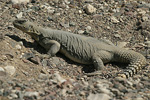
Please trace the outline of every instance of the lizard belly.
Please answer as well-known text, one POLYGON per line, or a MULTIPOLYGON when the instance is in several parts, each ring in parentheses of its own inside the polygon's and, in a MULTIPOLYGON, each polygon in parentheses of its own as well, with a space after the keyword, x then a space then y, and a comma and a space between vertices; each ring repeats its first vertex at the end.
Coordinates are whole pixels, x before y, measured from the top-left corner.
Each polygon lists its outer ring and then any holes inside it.
POLYGON ((79 54, 74 54, 65 49, 61 48, 60 50, 60 54, 61 53, 67 57, 68 58, 75 62, 83 64, 92 64, 92 62, 89 58, 89 60, 87 60, 82 57, 75 56, 79 54), (82 60, 82 58, 83 58, 83 59, 82 60))

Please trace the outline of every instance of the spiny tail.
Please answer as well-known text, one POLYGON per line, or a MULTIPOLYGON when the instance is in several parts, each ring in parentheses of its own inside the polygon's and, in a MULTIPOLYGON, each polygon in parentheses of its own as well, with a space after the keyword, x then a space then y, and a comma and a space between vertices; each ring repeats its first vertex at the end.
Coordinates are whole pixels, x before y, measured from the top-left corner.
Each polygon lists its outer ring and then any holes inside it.
POLYGON ((116 52, 116 58, 117 56, 119 61, 120 59, 120 62, 129 63, 129 64, 125 70, 121 73, 120 73, 116 76, 120 77, 127 78, 132 76, 138 72, 140 70, 146 65, 146 58, 141 54, 131 50, 125 50, 123 49, 116 52))

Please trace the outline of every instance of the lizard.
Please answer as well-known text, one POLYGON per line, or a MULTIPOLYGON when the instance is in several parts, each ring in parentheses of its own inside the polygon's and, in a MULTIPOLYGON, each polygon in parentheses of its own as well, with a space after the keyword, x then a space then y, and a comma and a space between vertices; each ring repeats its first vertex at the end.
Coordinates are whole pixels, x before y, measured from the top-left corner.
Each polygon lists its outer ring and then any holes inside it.
POLYGON ((133 76, 135 74, 140 70, 146 65, 146 58, 141 54, 132 50, 127 50, 124 48, 122 48, 118 47, 111 42, 111 41, 104 39, 98 39, 88 36, 80 35, 65 31, 52 29, 50 28, 45 28, 38 25, 33 22, 23 19, 17 19, 13 21, 13 23, 14 27, 28 34, 43 47, 46 49, 47 53, 50 57, 52 57, 58 52, 62 53, 64 55, 71 60, 78 63, 85 64, 93 64, 96 71, 89 73, 86 74, 89 75, 94 75, 98 73, 105 67, 104 64, 110 62, 114 62, 127 63, 128 65, 125 70, 121 73, 119 73, 118 72, 117 77, 121 77, 126 78, 133 76))

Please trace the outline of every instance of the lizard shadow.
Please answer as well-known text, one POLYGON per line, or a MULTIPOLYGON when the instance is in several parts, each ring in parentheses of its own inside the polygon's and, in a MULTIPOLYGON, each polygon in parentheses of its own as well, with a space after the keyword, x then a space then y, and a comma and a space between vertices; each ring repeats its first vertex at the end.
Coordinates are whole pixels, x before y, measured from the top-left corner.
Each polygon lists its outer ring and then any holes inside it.
POLYGON ((34 41, 33 43, 31 42, 26 41, 25 39, 21 39, 20 37, 15 35, 11 35, 7 34, 6 36, 7 36, 12 39, 16 41, 16 42, 20 42, 20 40, 23 44, 23 46, 25 46, 27 48, 32 48, 38 52, 44 54, 42 53, 46 53, 46 50, 42 47, 36 42, 34 41), (39 46, 40 46, 40 47, 39 48, 39 46))
MULTIPOLYGON (((117 69, 117 68, 121 69, 125 69, 126 68, 128 64, 126 63, 115 62, 112 62, 104 64, 105 68, 103 69, 111 69, 109 68, 113 69, 113 68, 117 69), (111 64, 111 65, 110 66, 110 64, 111 64), (107 67, 106 68, 106 66, 107 66, 107 67)), ((95 69, 94 65, 90 64, 92 65, 83 65, 82 71, 84 71, 86 73, 90 73, 95 71, 95 69)))

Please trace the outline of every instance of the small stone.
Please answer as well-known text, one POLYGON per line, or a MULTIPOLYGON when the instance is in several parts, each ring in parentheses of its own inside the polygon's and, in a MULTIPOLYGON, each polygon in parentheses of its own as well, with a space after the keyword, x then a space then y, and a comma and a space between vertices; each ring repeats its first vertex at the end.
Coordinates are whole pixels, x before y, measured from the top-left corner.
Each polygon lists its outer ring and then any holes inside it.
POLYGON ((4 68, 0 67, 0 71, 4 71, 3 72, 5 71, 4 68))
POLYGON ((48 75, 46 74, 40 73, 39 78, 39 79, 46 80, 48 79, 48 75))
POLYGON ((114 37, 120 39, 121 39, 121 36, 119 34, 115 34, 114 37))
POLYGON ((143 16, 142 19, 144 21, 148 21, 149 19, 149 17, 147 16, 143 16))
POLYGON ((82 12, 83 11, 79 10, 79 14, 82 14, 82 12))
POLYGON ((7 73, 5 72, 4 68, 0 67, 0 78, 2 76, 6 76, 7 73))
POLYGON ((89 4, 87 4, 84 9, 85 9, 85 12, 90 15, 91 14, 95 13, 96 12, 96 8, 89 4))
POLYGON ((48 13, 53 14, 55 12, 54 8, 50 7, 47 7, 47 9, 48 13))
POLYGON ((76 24, 76 23, 71 21, 69 24, 71 26, 75 26, 76 24))
POLYGON ((12 99, 17 99, 18 98, 17 94, 13 93, 11 93, 10 96, 12 99))
POLYGON ((57 73, 54 73, 54 79, 50 81, 53 81, 55 83, 60 84, 65 82, 67 80, 65 79, 64 78, 60 76, 59 72, 55 72, 57 73))
POLYGON ((30 0, 12 0, 10 1, 14 4, 18 4, 25 3, 23 4, 30 2, 30 0))
POLYGON ((21 50, 21 46, 20 45, 16 45, 16 49, 21 50))
POLYGON ((99 94, 93 94, 91 93, 87 98, 87 100, 110 100, 112 98, 108 95, 103 93, 99 94))
POLYGON ((23 56, 23 58, 28 59, 35 57, 36 56, 32 53, 25 53, 23 56))
POLYGON ((145 15, 146 13, 146 11, 140 8, 138 9, 137 10, 138 14, 145 15))
POLYGON ((23 12, 20 12, 20 13, 15 16, 19 19, 22 18, 23 12))
POLYGON ((111 88, 111 92, 117 96, 121 94, 119 90, 115 88, 111 88))
POLYGON ((50 21, 53 21, 53 18, 49 16, 47 19, 50 21))
POLYGON ((31 97, 29 98, 34 97, 36 100, 38 98, 39 94, 38 92, 25 92, 24 97, 31 97))
POLYGON ((121 48, 125 47, 126 46, 128 42, 117 42, 117 46, 121 48))
POLYGON ((29 62, 30 61, 35 64, 41 64, 40 59, 41 58, 36 57, 32 57, 34 58, 29 58, 29 62))
POLYGON ((85 3, 92 3, 94 1, 92 0, 85 0, 85 3))
POLYGON ((90 31, 92 29, 91 26, 87 26, 86 29, 86 30, 90 31))
POLYGON ((111 94, 110 90, 109 90, 106 88, 99 88, 99 92, 102 93, 109 94, 107 95, 111 94))
POLYGON ((85 92, 81 91, 80 94, 80 96, 85 96, 87 94, 85 92))
POLYGON ((9 75, 13 75, 14 74, 16 70, 14 66, 7 65, 9 66, 5 66, 4 68, 9 75))
POLYGON ((113 16, 110 18, 111 22, 115 24, 119 22, 119 20, 115 17, 113 16))
POLYGON ((79 30, 78 33, 79 34, 83 34, 85 32, 83 30, 79 30))
POLYGON ((69 23, 60 23, 61 25, 62 26, 66 28, 70 27, 69 26, 69 23))

